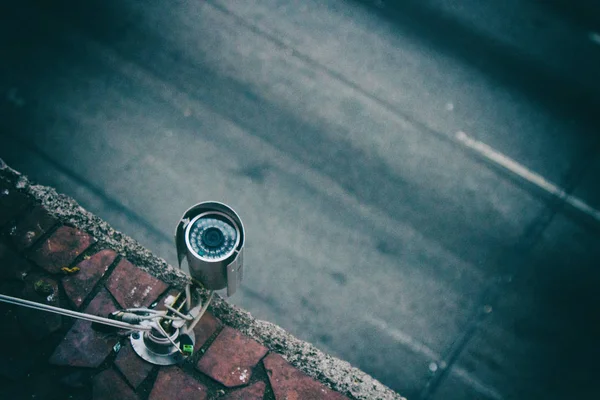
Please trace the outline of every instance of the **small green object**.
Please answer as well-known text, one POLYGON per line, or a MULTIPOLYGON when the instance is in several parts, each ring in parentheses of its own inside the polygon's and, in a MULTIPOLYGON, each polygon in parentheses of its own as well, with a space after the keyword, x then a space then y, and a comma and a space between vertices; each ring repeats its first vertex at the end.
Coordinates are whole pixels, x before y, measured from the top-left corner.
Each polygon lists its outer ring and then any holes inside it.
POLYGON ((186 345, 183 345, 183 352, 189 354, 190 356, 193 352, 193 346, 188 344, 184 344, 186 345))
POLYGON ((49 295, 53 294, 54 290, 53 285, 43 279, 40 279, 34 283, 34 289, 38 294, 46 296, 49 295))

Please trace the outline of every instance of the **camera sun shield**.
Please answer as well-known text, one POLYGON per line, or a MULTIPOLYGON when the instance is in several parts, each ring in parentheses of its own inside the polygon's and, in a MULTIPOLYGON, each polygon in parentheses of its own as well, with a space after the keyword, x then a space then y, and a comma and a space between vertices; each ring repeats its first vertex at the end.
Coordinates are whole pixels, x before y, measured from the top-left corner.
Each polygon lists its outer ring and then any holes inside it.
POLYGON ((186 258, 191 276, 210 290, 218 290, 227 288, 227 296, 233 295, 241 282, 243 275, 243 251, 245 234, 242 222, 236 212, 228 206, 219 202, 210 201, 200 203, 190 208, 185 212, 177 226, 175 236, 179 267, 186 258))

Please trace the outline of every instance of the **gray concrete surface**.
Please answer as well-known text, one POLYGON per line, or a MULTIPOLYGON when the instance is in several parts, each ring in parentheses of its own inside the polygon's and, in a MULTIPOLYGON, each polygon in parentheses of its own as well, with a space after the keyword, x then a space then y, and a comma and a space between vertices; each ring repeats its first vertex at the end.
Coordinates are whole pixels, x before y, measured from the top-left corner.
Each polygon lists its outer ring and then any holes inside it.
POLYGON ((561 213, 561 205, 461 146, 454 136, 461 130, 593 205, 597 203, 597 83, 594 73, 600 47, 588 39, 589 30, 544 5, 526 4, 448 6, 449 2, 360 2, 325 0, 298 3, 280 0, 184 2, 93 2, 82 5, 66 0, 53 5, 26 4, 5 8, 0 26, 2 35, 0 155, 9 165, 66 193, 173 264, 175 260, 171 234, 182 211, 195 202, 212 198, 229 203, 241 214, 248 231, 245 289, 231 301, 368 372, 408 398, 558 398, 574 389, 594 391, 585 346, 595 346, 591 336, 573 328, 573 317, 583 331, 587 320, 576 313, 580 299, 592 311, 596 300, 589 292, 599 276, 589 265, 597 265, 597 227, 561 213), (557 305, 546 292, 555 285, 586 283, 557 305), (514 320, 532 320, 538 330, 519 329, 514 320), (550 257, 549 242, 564 249, 564 258, 550 257), (583 242, 566 240, 577 233, 590 243, 582 250, 583 242), (570 282, 562 275, 580 265, 570 282), (555 332, 540 340, 539 331, 555 332), (547 347, 565 351, 545 354, 547 347), (576 47, 578 59, 568 56, 576 47))

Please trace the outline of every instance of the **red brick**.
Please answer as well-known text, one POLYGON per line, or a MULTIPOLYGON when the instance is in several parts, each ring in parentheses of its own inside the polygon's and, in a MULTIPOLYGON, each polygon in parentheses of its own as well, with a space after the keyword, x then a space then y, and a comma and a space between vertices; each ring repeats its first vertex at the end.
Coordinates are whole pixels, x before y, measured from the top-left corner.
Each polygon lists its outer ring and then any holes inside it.
POLYGON ((119 263, 111 275, 106 285, 108 289, 123 308, 127 308, 148 306, 154 302, 160 294, 164 292, 168 287, 165 283, 138 268, 125 259, 122 259, 119 263))
POLYGON ((112 400, 116 399, 123 400, 139 400, 139 398, 133 391, 115 371, 111 369, 108 369, 95 376, 93 380, 93 400, 112 400))
POLYGON ((316 399, 339 400, 348 398, 328 388, 295 368, 279 355, 271 352, 263 361, 276 399, 316 399))
MULTIPOLYGON (((57 314, 34 310, 30 308, 18 307, 17 313, 21 327, 27 332, 29 337, 38 340, 60 329, 62 325, 62 317, 57 314)), ((50 278, 42 276, 38 274, 29 274, 25 280, 25 286, 19 297, 39 303, 60 307, 58 285, 56 281, 50 278)))
POLYGON ((117 309, 116 305, 108 292, 103 288, 102 288, 90 303, 83 312, 99 316, 106 317, 111 313, 117 309))
POLYGON ((91 377, 86 373, 83 370, 79 369, 65 375, 60 378, 60 383, 66 387, 71 388, 78 389, 86 387, 90 387, 91 383, 91 377))
POLYGON ((59 273, 63 267, 67 267, 84 251, 96 240, 93 237, 77 229, 66 226, 62 226, 47 239, 40 248, 39 248, 29 257, 38 265, 51 273, 59 273))
POLYGON ((116 252, 106 249, 95 254, 88 259, 82 261, 76 266, 81 270, 73 275, 66 276, 62 280, 63 287, 67 295, 73 303, 79 308, 85 299, 110 266, 116 257, 116 252))
POLYGON ((11 240, 16 247, 20 250, 26 249, 34 243, 49 229, 55 225, 58 221, 53 217, 41 206, 36 206, 32 211, 19 221, 8 229, 11 240))
POLYGON ((268 350, 257 342, 245 336, 238 331, 229 327, 225 327, 220 333, 204 355, 197 364, 197 369, 226 386, 230 388, 247 384, 251 378, 252 370, 268 350))
POLYGON ((196 342, 194 347, 194 351, 196 351, 202 347, 206 342, 222 325, 220 321, 210 313, 206 312, 198 323, 194 329, 196 342))
MULTIPOLYGON (((52 364, 59 365, 97 368, 106 358, 110 353, 117 340, 114 334, 108 334, 92 329, 91 322, 81 320, 77 320, 65 337, 55 350, 49 361, 52 364)), ((107 291, 103 289, 92 301, 84 312, 105 317, 111 312, 116 310, 115 305, 107 291)))
POLYGON ((16 253, 4 244, 0 242, 0 279, 9 279, 24 280, 28 272, 31 268, 27 262, 16 253))
POLYGON ((114 363, 124 376, 131 386, 135 389, 145 380, 152 369, 153 365, 145 361, 138 356, 133 349, 129 341, 120 350, 114 363))
POLYGON ((4 225, 10 220, 14 218, 22 211, 32 203, 27 196, 20 192, 4 179, 0 178, 0 226, 4 225))
POLYGON ((239 389, 232 392, 222 398, 222 400, 262 400, 264 396, 265 388, 266 386, 264 382, 259 381, 245 388, 239 389))
POLYGON ((201 400, 207 398, 207 388, 203 385, 177 367, 173 366, 169 367, 163 367, 160 371, 148 400, 162 400, 166 399, 189 400, 201 400))

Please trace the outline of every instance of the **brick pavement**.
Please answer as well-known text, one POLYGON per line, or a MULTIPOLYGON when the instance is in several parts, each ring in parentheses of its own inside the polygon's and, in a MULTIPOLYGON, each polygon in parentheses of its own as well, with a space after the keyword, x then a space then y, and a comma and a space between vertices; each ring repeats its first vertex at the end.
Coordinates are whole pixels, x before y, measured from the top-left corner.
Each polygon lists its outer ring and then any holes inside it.
MULTIPOLYGON (((196 354, 179 366, 160 367, 148 364, 135 354, 126 336, 96 329, 91 323, 0 303, 0 399, 165 399, 343 399, 348 397, 334 391, 295 368, 282 357, 236 329, 226 325, 211 313, 206 314, 196 328, 196 354)), ((12 182, 0 175, 0 293, 103 316, 118 308, 145 306, 158 303, 174 288, 144 271, 88 233, 62 223, 30 196, 16 188, 12 182)))

